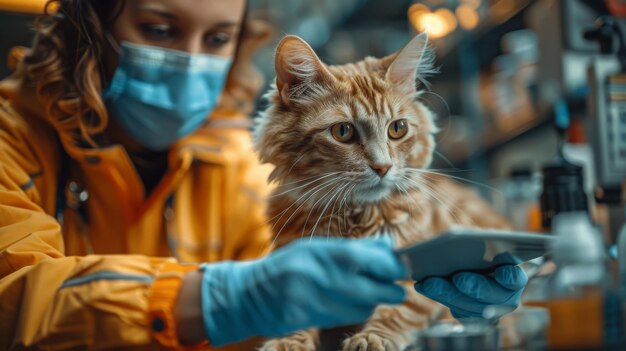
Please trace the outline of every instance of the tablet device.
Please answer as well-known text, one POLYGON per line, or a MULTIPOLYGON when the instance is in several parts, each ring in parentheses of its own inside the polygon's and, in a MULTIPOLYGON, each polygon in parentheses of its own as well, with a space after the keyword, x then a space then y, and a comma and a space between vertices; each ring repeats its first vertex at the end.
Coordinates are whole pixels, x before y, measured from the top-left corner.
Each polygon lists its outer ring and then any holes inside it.
POLYGON ((455 227, 432 239, 399 249, 396 252, 408 268, 412 279, 418 282, 428 277, 437 276, 448 277, 460 271, 470 271, 488 274, 492 272, 499 266, 511 264, 519 264, 546 255, 554 236, 514 231, 455 227))

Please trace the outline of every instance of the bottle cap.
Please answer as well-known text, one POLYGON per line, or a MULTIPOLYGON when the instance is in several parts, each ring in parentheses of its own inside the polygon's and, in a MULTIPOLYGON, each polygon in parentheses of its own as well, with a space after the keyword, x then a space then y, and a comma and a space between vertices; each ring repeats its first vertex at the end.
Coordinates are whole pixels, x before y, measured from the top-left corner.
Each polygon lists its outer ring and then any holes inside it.
POLYGON ((587 143, 587 139, 585 134, 585 130, 582 121, 579 119, 573 119, 568 130, 567 142, 573 144, 583 144, 587 143))
POLYGON ((543 191, 540 199, 542 216, 542 225, 546 228, 551 228, 552 220, 558 213, 582 211, 588 213, 588 201, 584 190, 583 173, 583 167, 569 162, 561 157, 560 157, 542 169, 543 175, 543 191))

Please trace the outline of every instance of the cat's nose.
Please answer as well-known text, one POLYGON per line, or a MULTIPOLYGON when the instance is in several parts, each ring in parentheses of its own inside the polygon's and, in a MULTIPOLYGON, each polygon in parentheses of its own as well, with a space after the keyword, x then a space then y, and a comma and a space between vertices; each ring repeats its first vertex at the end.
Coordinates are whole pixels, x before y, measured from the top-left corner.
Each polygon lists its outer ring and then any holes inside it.
POLYGON ((371 164, 370 166, 380 177, 384 177, 392 166, 391 164, 382 164, 374 163, 376 164, 371 164))

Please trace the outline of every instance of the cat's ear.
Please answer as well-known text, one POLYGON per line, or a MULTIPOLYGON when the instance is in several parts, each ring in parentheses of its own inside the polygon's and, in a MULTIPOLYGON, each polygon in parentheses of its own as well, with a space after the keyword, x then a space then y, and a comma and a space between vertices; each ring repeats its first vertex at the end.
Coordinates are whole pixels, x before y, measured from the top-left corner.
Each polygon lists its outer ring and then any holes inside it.
POLYGON ((282 39, 276 50, 275 62, 276 80, 276 86, 284 103, 288 104, 293 100, 303 96, 310 90, 314 89, 320 85, 334 80, 334 78, 309 45, 302 39, 296 36, 290 35, 282 39))
POLYGON ((428 35, 424 32, 414 37, 405 47, 403 47, 399 52, 384 59, 382 63, 388 65, 386 77, 394 86, 407 93, 416 93, 416 80, 423 81, 424 77, 437 72, 433 67, 434 55, 428 44, 428 35))

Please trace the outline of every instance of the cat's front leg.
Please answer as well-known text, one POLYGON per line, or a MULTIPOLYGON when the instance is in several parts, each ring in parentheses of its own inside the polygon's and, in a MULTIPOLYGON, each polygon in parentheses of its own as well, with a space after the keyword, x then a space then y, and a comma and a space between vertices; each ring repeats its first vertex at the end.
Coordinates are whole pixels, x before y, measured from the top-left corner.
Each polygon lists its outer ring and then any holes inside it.
POLYGON ((411 284, 406 284, 407 300, 400 306, 379 306, 360 332, 346 339, 343 344, 343 351, 402 351, 417 341, 417 332, 427 327, 434 316, 440 313, 444 307, 437 303, 424 297, 416 292, 411 284))
POLYGON ((319 336, 319 331, 316 329, 311 329, 307 330, 299 331, 288 336, 267 341, 258 351, 316 351, 318 348, 320 343, 319 336))

